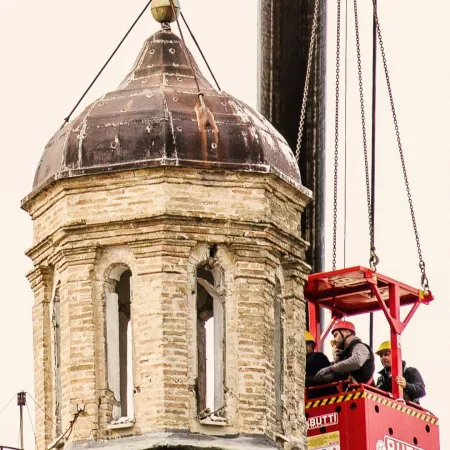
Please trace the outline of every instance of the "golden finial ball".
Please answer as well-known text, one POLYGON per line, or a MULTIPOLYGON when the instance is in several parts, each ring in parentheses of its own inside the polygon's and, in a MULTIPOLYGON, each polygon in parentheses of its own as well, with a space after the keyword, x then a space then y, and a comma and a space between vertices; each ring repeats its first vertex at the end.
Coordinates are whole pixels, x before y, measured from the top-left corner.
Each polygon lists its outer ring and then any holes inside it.
POLYGON ((153 16, 156 21, 161 23, 168 22, 174 22, 179 15, 180 11, 180 5, 179 0, 153 0, 151 4, 151 11, 153 16), (173 13, 175 9, 175 14, 173 13))

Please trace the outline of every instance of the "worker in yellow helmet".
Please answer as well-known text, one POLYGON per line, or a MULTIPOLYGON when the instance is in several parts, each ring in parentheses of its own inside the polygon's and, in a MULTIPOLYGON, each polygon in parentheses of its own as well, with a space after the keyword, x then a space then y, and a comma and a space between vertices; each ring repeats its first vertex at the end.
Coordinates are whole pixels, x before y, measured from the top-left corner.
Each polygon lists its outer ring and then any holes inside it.
MULTIPOLYGON (((426 395, 425 386, 424 382, 420 373, 416 368, 410 367, 406 367, 405 361, 402 361, 403 372, 402 376, 397 376, 394 381, 404 389, 403 390, 405 400, 419 404, 419 399, 426 395)), ((383 341, 380 345, 376 353, 380 358, 383 369, 379 373, 380 375, 377 381, 376 387, 381 390, 388 392, 392 392, 391 358, 391 345, 390 341, 383 341)))
POLYGON ((318 383, 315 377, 318 371, 326 367, 330 366, 330 362, 327 357, 324 353, 315 351, 316 346, 316 342, 313 336, 309 331, 305 331, 304 335, 306 346, 306 372, 305 383, 306 387, 310 387, 322 383, 318 383))

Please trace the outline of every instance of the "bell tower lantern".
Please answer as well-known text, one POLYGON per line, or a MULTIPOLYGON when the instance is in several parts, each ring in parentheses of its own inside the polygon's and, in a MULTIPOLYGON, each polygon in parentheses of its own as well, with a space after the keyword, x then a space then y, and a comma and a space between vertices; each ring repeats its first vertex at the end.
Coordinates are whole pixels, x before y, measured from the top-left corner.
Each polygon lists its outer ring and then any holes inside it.
POLYGON ((304 449, 305 425, 303 405, 305 304, 302 289, 309 266, 304 262, 307 243, 301 239, 301 214, 312 193, 302 186, 296 159, 282 136, 258 113, 231 95, 213 88, 199 70, 192 56, 168 24, 176 15, 165 9, 168 2, 153 0, 153 15, 162 21, 162 28, 145 42, 135 64, 117 90, 105 94, 57 132, 47 144, 36 172, 32 191, 23 201, 22 207, 30 214, 34 225, 34 244, 28 253, 35 267, 28 275, 35 297, 33 312, 36 400, 44 409, 36 409, 37 448, 186 449, 304 449))

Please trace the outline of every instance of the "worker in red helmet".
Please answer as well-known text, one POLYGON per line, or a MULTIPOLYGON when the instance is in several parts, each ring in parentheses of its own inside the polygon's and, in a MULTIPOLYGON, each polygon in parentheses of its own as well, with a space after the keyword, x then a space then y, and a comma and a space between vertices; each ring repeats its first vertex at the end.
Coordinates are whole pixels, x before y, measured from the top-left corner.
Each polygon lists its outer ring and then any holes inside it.
POLYGON ((337 351, 336 350, 337 357, 335 363, 319 371, 316 376, 318 380, 325 383, 350 378, 353 382, 369 384, 373 384, 373 375, 375 367, 375 360, 373 352, 369 346, 361 341, 356 335, 354 324, 344 320, 338 320, 332 329, 332 333, 337 351))

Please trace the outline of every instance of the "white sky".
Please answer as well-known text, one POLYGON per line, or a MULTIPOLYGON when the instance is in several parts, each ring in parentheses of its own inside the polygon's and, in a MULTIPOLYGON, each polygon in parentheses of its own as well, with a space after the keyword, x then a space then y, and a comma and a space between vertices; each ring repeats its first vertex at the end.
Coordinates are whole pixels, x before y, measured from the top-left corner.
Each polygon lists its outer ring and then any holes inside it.
MULTIPOLYGON (((0 2, 0 53, 2 60, 0 75, 1 96, 0 131, 2 148, 1 207, 0 235, 3 239, 1 269, 5 277, 2 290, 3 312, 0 316, 1 368, 0 398, 0 445, 18 446, 18 408, 14 399, 5 410, 1 410, 20 389, 33 393, 33 372, 31 311, 33 296, 25 275, 32 266, 23 253, 32 244, 32 224, 26 213, 19 209, 20 201, 31 189, 34 172, 46 144, 145 4, 141 1, 80 0, 73 2, 25 0, 21 2, 0 2)), ((447 268, 450 251, 449 231, 450 155, 447 142, 450 67, 446 55, 450 36, 447 29, 450 6, 439 0, 420 1, 416 0, 396 0, 380 7, 380 18, 423 251, 431 286, 436 298, 431 306, 421 307, 403 335, 404 360, 421 371, 427 385, 427 396, 422 403, 441 418, 441 449, 450 448, 450 432, 446 429, 450 416, 447 408, 449 351, 447 332, 450 310, 447 268)), ((256 106, 257 0, 182 0, 183 12, 201 45, 223 89, 251 105, 256 106)), ((377 249, 381 260, 379 272, 414 285, 419 283, 418 261, 385 85, 380 77, 377 125, 378 161, 376 229, 377 249)), ((354 51, 353 21, 349 20, 347 240, 346 265, 367 264, 368 237, 361 132, 354 51)), ((76 113, 100 95, 115 88, 128 72, 144 40, 159 27, 147 12, 76 113)), ((334 133, 334 84, 335 0, 329 3, 327 140, 328 168, 327 251, 331 236, 332 168, 334 133)), ((360 1, 360 23, 366 94, 368 133, 370 143, 371 20, 369 0, 360 1)), ((388 338, 388 331, 381 318, 376 317, 376 344, 388 338)), ((33 449, 33 433, 25 410, 25 449, 33 449)), ((357 320, 361 337, 366 338, 367 319, 357 320)), ((341 244, 338 264, 343 265, 341 244)), ((327 269, 332 265, 328 250, 327 269)), ((31 414, 35 406, 30 402, 31 414)))

